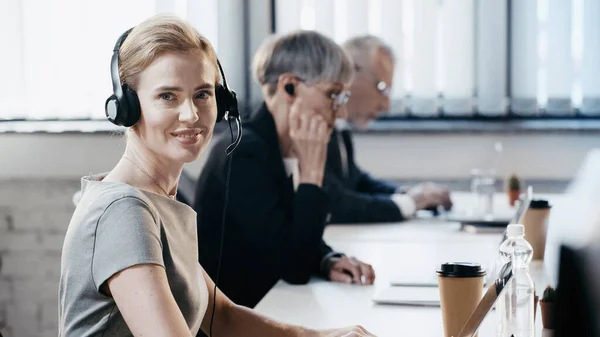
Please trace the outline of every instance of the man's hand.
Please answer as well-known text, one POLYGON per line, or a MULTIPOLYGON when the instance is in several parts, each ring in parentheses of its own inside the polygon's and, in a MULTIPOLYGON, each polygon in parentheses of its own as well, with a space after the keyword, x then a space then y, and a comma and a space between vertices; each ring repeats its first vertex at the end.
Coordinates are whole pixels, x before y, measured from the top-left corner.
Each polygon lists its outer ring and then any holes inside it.
POLYGON ((375 274, 372 266, 362 262, 352 257, 342 256, 344 257, 334 258, 334 259, 330 266, 329 273, 329 278, 331 281, 349 284, 353 283, 363 285, 370 285, 374 283, 375 278, 375 274))
POLYGON ((417 211, 430 208, 436 208, 439 206, 443 206, 445 210, 450 210, 452 207, 452 202, 450 198, 450 193, 447 188, 442 187, 433 183, 424 183, 411 188, 407 191, 407 195, 411 196, 415 203, 417 211))

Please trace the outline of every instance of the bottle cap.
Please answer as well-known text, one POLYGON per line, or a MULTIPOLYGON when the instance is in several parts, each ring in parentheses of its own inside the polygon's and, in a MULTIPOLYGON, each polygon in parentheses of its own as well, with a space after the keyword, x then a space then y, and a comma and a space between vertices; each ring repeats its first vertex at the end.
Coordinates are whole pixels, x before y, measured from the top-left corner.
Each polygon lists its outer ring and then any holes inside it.
POLYGON ((521 224, 509 224, 507 227, 507 234, 509 237, 512 236, 523 236, 524 234, 524 226, 521 224))

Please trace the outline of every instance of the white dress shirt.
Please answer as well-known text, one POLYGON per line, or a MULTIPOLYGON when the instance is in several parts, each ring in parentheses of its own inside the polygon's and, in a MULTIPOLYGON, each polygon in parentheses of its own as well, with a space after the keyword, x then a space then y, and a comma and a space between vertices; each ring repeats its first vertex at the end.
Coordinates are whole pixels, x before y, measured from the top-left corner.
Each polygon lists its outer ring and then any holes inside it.
POLYGON ((295 192, 297 190, 299 183, 299 164, 297 158, 289 157, 287 158, 283 158, 284 165, 287 177, 292 176, 294 188, 295 192))

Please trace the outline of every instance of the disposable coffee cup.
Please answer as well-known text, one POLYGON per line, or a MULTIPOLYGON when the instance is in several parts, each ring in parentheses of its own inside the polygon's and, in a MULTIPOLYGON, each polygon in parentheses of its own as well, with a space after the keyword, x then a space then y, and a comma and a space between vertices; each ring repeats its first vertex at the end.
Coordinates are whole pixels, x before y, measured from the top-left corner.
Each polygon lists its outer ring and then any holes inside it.
POLYGON ((444 263, 437 272, 442 314, 444 329, 444 336, 447 337, 457 336, 475 309, 482 298, 483 286, 485 272, 480 265, 475 263, 455 262, 451 263, 444 263))
POLYGON ((547 230, 547 224, 551 208, 551 206, 547 200, 541 200, 532 200, 529 208, 525 214, 522 221, 525 231, 525 238, 531 245, 533 249, 533 260, 543 260, 544 258, 547 230))

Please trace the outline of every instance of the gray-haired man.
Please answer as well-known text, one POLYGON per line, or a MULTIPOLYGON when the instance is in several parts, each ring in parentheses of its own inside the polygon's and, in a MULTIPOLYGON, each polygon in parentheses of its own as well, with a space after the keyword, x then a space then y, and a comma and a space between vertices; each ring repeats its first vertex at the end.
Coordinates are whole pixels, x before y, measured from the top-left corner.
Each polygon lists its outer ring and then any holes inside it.
POLYGON ((435 207, 441 205, 448 209, 452 206, 449 193, 446 189, 431 183, 421 184, 411 188, 399 187, 387 182, 375 179, 359 168, 355 162, 350 126, 363 129, 371 121, 377 118, 381 113, 390 109, 390 90, 392 85, 395 61, 395 57, 391 48, 376 36, 367 35, 353 38, 344 43, 343 47, 353 60, 357 71, 350 88, 351 94, 347 107, 348 118, 346 123, 338 123, 329 141, 324 187, 332 202, 332 223, 398 222, 412 217, 417 210, 435 207))

